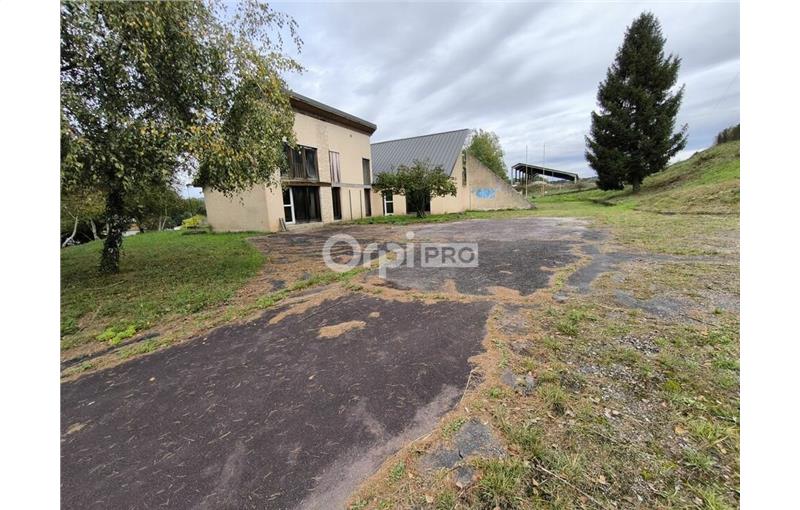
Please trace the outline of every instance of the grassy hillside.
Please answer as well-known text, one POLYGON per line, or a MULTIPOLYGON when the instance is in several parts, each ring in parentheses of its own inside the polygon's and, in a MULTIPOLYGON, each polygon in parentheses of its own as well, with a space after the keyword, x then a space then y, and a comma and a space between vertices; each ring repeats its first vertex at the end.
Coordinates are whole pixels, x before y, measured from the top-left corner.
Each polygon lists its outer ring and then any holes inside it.
POLYGON ((634 196, 630 187, 620 191, 603 191, 595 189, 586 191, 538 198, 534 202, 544 204, 560 202, 586 201, 611 205, 643 211, 664 213, 705 214, 739 214, 739 208, 740 142, 736 141, 716 146, 695 154, 690 158, 670 166, 662 172, 646 178, 640 192, 634 196))

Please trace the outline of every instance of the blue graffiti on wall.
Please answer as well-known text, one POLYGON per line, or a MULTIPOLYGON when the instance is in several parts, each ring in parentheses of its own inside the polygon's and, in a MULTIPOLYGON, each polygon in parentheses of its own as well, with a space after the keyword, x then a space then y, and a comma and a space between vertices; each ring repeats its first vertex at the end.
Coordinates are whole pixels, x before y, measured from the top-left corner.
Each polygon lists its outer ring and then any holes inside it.
POLYGON ((492 188, 478 188, 475 192, 476 197, 480 199, 494 199, 496 195, 496 189, 492 188))

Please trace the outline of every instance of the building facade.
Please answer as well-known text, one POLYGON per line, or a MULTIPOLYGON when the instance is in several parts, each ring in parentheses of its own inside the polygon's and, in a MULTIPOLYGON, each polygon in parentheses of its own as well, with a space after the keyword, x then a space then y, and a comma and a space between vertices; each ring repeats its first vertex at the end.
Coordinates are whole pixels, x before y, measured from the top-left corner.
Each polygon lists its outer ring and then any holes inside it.
MULTIPOLYGON (((375 174, 386 172, 392 172, 401 165, 411 166, 416 161, 425 162, 433 167, 440 166, 456 182, 456 196, 435 197, 426 204, 426 211, 435 214, 455 213, 471 210, 527 209, 531 207, 530 203, 506 181, 499 177, 466 151, 466 147, 469 137, 470 129, 453 131, 374 143, 372 145, 373 166, 375 174)), ((393 214, 409 214, 414 212, 406 201, 404 196, 381 196, 384 211, 390 209, 393 214)))
POLYGON ((209 225, 216 231, 276 231, 281 229, 281 220, 291 229, 294 225, 318 222, 327 223, 335 221, 356 219, 382 213, 381 197, 371 191, 372 169, 370 137, 376 128, 374 124, 295 93, 291 93, 291 103, 295 113, 294 126, 297 148, 286 147, 288 168, 280 172, 280 186, 256 185, 244 192, 230 197, 210 188, 203 188, 209 225))

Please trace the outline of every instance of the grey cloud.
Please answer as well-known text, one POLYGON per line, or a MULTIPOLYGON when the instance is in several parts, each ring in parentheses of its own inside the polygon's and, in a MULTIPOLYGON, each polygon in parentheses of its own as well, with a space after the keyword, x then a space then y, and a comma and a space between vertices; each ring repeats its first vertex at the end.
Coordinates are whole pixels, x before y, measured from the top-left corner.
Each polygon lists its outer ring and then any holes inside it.
POLYGON ((689 122, 690 135, 686 155, 709 145, 717 131, 739 121, 739 4, 589 3, 552 4, 538 3, 278 3, 273 6, 296 17, 305 45, 297 59, 309 70, 302 75, 287 77, 291 88, 378 124, 374 141, 467 127, 490 129, 499 134, 509 166, 524 159, 527 144, 529 162, 541 162, 544 144, 547 164, 586 175, 592 174, 584 159, 584 136, 588 131, 597 88, 622 41, 624 29, 643 10, 651 10, 660 18, 667 40, 667 51, 683 58, 679 83, 686 83, 685 101, 677 123, 689 122))

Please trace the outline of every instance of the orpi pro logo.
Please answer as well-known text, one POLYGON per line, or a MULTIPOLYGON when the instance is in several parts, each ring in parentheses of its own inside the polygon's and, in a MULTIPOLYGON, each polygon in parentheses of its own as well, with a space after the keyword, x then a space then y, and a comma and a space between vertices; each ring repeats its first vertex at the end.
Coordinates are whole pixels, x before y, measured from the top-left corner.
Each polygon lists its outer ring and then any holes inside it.
POLYGON ((478 243, 441 243, 427 242, 413 243, 415 234, 411 231, 405 234, 408 242, 401 244, 393 242, 383 243, 369 243, 363 246, 353 237, 347 234, 337 234, 328 238, 323 248, 323 258, 328 268, 336 272, 347 272, 359 266, 370 267, 377 259, 379 276, 386 279, 387 269, 407 267, 438 268, 470 268, 478 266, 478 243))

